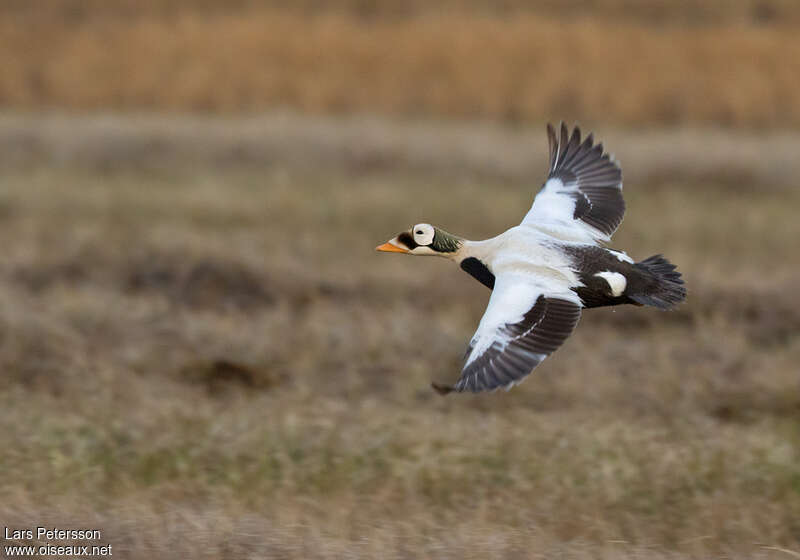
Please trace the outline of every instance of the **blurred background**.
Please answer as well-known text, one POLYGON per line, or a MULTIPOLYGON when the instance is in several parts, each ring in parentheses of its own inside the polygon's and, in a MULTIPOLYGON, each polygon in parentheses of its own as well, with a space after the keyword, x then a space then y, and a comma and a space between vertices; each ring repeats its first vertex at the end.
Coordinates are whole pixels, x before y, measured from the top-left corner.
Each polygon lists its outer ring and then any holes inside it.
POLYGON ((0 432, 0 520, 7 527, 98 528, 120 557, 263 558, 787 558, 800 556, 800 219, 800 5, 794 0, 463 0, 421 1, 4 0, 0 5, 0 432), (623 166, 628 214, 612 244, 638 259, 663 251, 688 280, 689 300, 676 312, 624 308, 591 310, 566 345, 510 393, 440 398, 428 385, 457 379, 464 350, 485 308, 489 292, 449 262, 376 254, 373 247, 418 222, 430 222, 470 239, 490 237, 521 221, 546 174, 545 122, 563 120, 593 131, 623 166))

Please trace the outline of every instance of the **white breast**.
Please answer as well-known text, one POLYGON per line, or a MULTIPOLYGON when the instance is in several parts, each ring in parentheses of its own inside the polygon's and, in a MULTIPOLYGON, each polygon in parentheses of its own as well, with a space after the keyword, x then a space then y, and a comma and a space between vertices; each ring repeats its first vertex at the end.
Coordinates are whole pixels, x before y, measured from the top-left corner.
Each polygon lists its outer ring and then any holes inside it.
POLYGON ((485 263, 495 275, 506 274, 518 274, 534 276, 545 281, 555 289, 559 290, 579 284, 579 280, 572 267, 569 258, 554 245, 552 237, 534 227, 518 226, 510 229, 498 236, 489 240, 469 243, 467 250, 471 256, 475 256, 485 263))

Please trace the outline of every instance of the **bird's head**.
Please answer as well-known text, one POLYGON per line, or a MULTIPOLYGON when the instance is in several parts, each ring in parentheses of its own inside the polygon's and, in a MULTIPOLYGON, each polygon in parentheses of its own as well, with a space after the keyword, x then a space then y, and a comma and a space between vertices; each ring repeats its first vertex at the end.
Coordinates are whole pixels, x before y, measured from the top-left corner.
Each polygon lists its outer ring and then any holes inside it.
POLYGON ((402 232, 382 245, 376 247, 376 251, 406 253, 416 255, 451 257, 461 248, 463 240, 441 229, 426 223, 414 225, 410 230, 402 232))

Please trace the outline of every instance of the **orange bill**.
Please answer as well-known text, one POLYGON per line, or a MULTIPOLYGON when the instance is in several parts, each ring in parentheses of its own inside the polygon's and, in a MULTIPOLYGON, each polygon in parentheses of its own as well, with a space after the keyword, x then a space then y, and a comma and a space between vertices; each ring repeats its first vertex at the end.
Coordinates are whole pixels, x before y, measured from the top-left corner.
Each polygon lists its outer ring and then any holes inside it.
POLYGON ((376 251, 389 252, 408 253, 409 251, 403 248, 401 248, 388 242, 376 247, 376 251))

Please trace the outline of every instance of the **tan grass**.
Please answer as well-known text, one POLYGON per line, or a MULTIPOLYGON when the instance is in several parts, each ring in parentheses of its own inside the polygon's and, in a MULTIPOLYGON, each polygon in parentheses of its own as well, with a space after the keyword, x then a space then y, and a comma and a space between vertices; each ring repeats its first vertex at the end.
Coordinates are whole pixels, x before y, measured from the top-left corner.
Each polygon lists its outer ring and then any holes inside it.
MULTIPOLYGON (((121 558, 271 558, 561 558, 780 558, 800 549, 800 436, 798 253, 788 240, 799 236, 798 191, 749 182, 731 190, 730 177, 626 183, 629 213, 614 243, 639 258, 661 250, 679 265, 691 287, 688 304, 675 313, 630 309, 587 311, 576 334, 524 384, 509 393, 441 399, 427 387, 431 379, 451 380, 489 294, 486 289, 444 261, 377 255, 372 247, 421 218, 474 238, 493 234, 518 221, 536 182, 455 172, 330 167, 309 151, 304 164, 216 165, 178 158, 173 166, 96 166, 51 158, 4 165, 0 181, 0 236, 9 241, 0 255, 0 408, 0 496, 0 518, 9 526, 43 524, 98 527, 121 558)), ((617 156, 645 170, 654 151, 621 149, 617 156)), ((224 129, 235 138, 248 128, 232 120, 224 129)), ((652 136, 618 133, 634 145, 652 136)))
POLYGON ((51 12, 19 10, 0 21, 0 105, 31 110, 52 107, 75 109, 146 109, 206 112, 253 112, 282 106, 315 113, 367 112, 534 121, 566 117, 583 121, 632 124, 703 123, 758 127, 788 127, 800 124, 800 50, 791 18, 778 18, 774 25, 758 26, 739 19, 718 18, 712 25, 657 25, 648 20, 555 17, 520 9, 505 17, 473 9, 420 13, 415 16, 365 18, 348 9, 325 11, 313 17, 301 10, 237 9, 226 12, 198 9, 144 10, 140 17, 53 17, 51 12))
POLYGON ((168 18, 189 13, 212 17, 224 13, 248 13, 269 10, 307 17, 335 14, 362 19, 398 19, 461 14, 510 18, 518 15, 535 14, 562 19, 589 18, 614 21, 628 21, 649 25, 692 24, 703 25, 731 23, 764 25, 797 22, 800 18, 800 7, 792 0, 707 0, 701 3, 691 0, 513 0, 488 1, 484 0, 441 0, 434 2, 423 0, 374 0, 367 2, 360 0, 299 0, 289 3, 278 0, 233 0, 223 3, 212 0, 118 0, 111 2, 100 0, 50 0, 36 3, 23 0, 7 0, 0 7, 3 16, 33 19, 59 19, 74 23, 107 19, 168 18))

